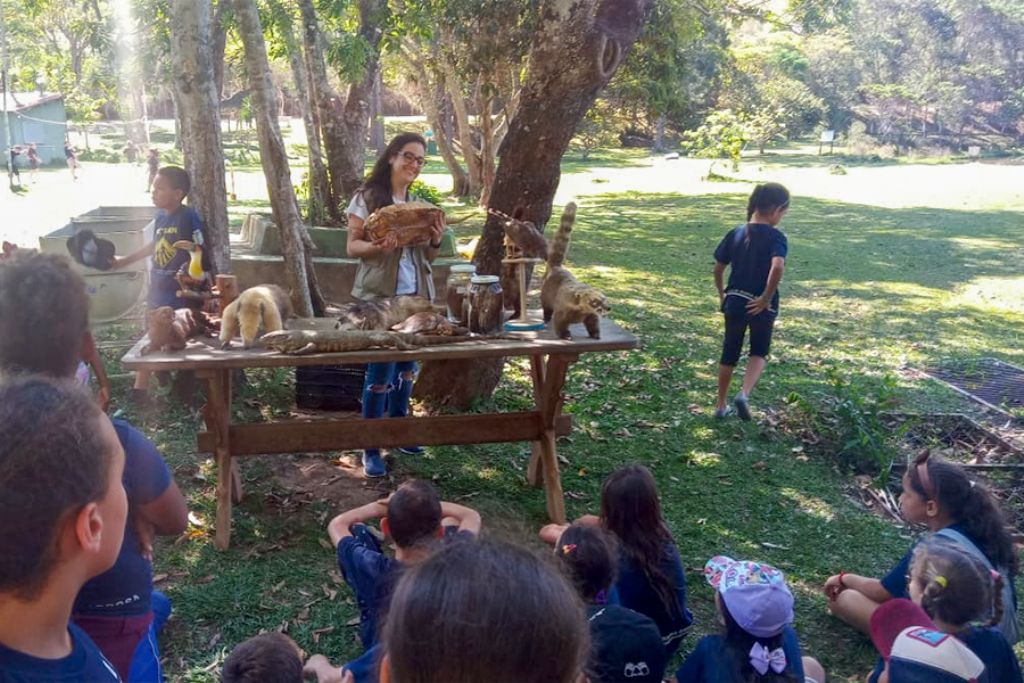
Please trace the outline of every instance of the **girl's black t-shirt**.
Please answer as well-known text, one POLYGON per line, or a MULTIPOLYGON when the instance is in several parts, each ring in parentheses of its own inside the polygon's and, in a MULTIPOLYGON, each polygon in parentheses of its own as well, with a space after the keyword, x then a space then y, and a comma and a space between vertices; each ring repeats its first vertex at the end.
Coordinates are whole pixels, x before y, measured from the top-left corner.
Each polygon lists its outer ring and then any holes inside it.
MULTIPOLYGON (((766 224, 749 223, 732 229, 721 241, 713 254, 717 262, 731 266, 726 291, 726 312, 731 308, 731 299, 735 299, 735 306, 741 313, 745 308, 746 302, 761 295, 766 287, 773 257, 787 257, 788 243, 784 232, 766 224)), ((777 314, 779 303, 779 293, 777 289, 770 303, 770 310, 777 314)))

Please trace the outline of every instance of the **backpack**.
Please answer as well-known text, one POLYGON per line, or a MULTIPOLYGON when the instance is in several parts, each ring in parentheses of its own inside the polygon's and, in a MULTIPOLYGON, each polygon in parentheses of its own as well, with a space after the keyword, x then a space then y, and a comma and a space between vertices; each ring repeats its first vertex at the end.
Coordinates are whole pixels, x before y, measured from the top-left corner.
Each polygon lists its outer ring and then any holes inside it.
POLYGON ((935 536, 941 536, 955 542, 981 561, 990 571, 997 571, 1002 577, 1003 582, 1001 595, 1004 608, 1002 619, 997 626, 1011 646, 1018 642, 1021 638, 1017 622, 1017 607, 1013 587, 1013 579, 1005 568, 996 569, 985 554, 977 546, 974 542, 961 532, 948 527, 935 532, 935 536))

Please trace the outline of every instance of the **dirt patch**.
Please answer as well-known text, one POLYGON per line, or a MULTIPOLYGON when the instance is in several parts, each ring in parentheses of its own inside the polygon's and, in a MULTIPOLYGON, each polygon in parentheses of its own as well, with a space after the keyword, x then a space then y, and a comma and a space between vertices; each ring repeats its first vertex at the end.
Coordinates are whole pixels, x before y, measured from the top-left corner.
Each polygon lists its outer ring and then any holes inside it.
POLYGON ((279 458, 274 459, 273 472, 278 490, 270 492, 268 496, 278 498, 277 504, 285 508, 292 504, 306 504, 319 501, 327 503, 331 508, 340 511, 354 508, 379 499, 393 491, 402 482, 391 476, 369 479, 363 476, 361 460, 358 452, 328 453, 318 456, 300 456, 293 458, 279 458))

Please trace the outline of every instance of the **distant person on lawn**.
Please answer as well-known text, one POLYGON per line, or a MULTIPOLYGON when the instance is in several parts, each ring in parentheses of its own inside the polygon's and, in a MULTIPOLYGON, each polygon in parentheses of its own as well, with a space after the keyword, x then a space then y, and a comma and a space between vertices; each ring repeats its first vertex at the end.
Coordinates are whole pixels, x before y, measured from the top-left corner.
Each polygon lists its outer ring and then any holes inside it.
MULTIPOLYGON (((168 598, 153 588, 151 559, 154 535, 179 535, 187 526, 187 505, 159 451, 144 435, 122 420, 113 420, 113 430, 124 452, 123 481, 129 504, 129 522, 124 528, 122 545, 112 568, 84 583, 74 603, 73 622, 89 635, 126 681, 160 681, 160 661, 156 636, 172 610, 168 598)), ((26 251, 0 263, 0 376, 36 373, 73 382, 80 360, 96 356, 95 344, 88 322, 89 301, 84 280, 63 256, 26 251)))
POLYGON ((770 348, 774 323, 780 309, 778 288, 783 276, 788 248, 787 237, 777 227, 788 210, 791 197, 787 189, 778 183, 767 183, 756 186, 748 201, 747 222, 729 232, 715 250, 714 280, 725 322, 725 332, 719 368, 717 403, 714 417, 721 419, 732 413, 727 398, 734 370, 739 360, 746 331, 750 330, 750 352, 741 390, 733 399, 735 410, 743 421, 751 419, 748 397, 756 385, 765 367, 770 348), (724 285, 724 272, 730 267, 728 283, 724 285))
POLYGON ((76 153, 69 140, 64 143, 64 151, 67 165, 72 175, 73 180, 77 181, 77 171, 79 167, 76 153))

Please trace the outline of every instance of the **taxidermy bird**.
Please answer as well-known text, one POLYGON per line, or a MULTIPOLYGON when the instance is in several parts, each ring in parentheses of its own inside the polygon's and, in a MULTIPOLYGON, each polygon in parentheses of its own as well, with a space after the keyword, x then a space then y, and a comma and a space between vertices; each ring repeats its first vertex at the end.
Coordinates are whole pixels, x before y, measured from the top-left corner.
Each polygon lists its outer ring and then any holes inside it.
POLYGON ((203 280, 206 274, 202 266, 202 256, 203 252, 202 247, 194 242, 185 240, 181 240, 174 243, 174 248, 185 250, 190 252, 190 262, 187 269, 188 275, 195 280, 203 280))

